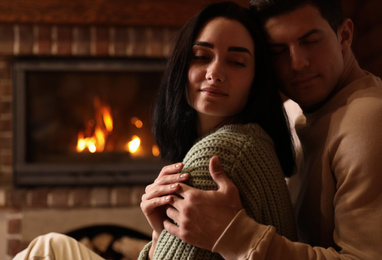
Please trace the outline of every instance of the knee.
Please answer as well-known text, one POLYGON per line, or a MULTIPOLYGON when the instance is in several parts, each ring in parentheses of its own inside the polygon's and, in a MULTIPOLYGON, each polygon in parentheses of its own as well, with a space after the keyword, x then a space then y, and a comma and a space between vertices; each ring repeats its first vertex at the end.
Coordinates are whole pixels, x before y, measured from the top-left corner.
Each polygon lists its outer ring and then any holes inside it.
POLYGON ((57 245, 64 244, 70 242, 72 242, 74 239, 66 235, 54 232, 51 232, 44 235, 42 235, 36 238, 36 240, 43 241, 47 242, 52 245, 57 245))

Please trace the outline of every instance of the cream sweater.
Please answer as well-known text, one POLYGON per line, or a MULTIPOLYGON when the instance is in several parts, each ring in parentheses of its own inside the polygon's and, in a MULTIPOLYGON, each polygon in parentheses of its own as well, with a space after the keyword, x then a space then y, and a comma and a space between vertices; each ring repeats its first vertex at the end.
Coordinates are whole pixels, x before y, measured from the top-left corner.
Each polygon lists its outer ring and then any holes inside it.
POLYGON ((295 178, 299 180, 290 179, 291 185, 297 182, 302 184, 300 189, 295 188, 290 191, 299 193, 295 202, 300 239, 307 244, 294 243, 275 233, 274 228, 256 223, 243 212, 239 213, 226 231, 215 244, 213 251, 220 253, 225 259, 288 260, 327 260, 332 259, 371 260, 382 259, 382 97, 382 83, 380 79, 370 74, 345 87, 320 109, 312 114, 306 114, 306 123, 296 126, 305 157, 302 169, 295 178))
MULTIPOLYGON (((206 190, 217 189, 217 185, 213 181, 209 173, 209 161, 212 156, 217 155, 226 173, 239 189, 243 206, 249 216, 264 224, 274 226, 279 233, 291 239, 296 239, 295 227, 293 217, 292 209, 286 185, 282 171, 273 147, 273 141, 259 125, 254 124, 246 125, 228 125, 210 133, 198 141, 190 150, 184 159, 184 172, 190 173, 189 185, 206 190)), ((221 259, 220 255, 190 245, 171 235, 164 229, 159 238, 154 254, 154 259, 221 259)), ((146 255, 142 253, 140 259, 145 259, 146 255)), ((149 249, 147 245, 145 252, 149 249)))

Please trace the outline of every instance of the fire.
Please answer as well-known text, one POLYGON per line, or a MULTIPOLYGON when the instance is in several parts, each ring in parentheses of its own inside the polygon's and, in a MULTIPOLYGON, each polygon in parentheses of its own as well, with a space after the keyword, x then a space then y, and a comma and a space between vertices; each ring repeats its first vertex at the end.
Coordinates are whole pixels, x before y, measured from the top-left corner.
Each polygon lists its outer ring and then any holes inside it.
POLYGON ((102 113, 103 121, 107 131, 110 132, 114 131, 113 130, 113 120, 111 114, 110 107, 108 106, 106 107, 102 107, 102 113))
POLYGON ((140 146, 141 142, 140 138, 138 136, 134 135, 132 138, 132 140, 127 143, 127 150, 131 153, 133 154, 137 152, 140 146))
POLYGON ((100 152, 104 151, 106 143, 107 136, 113 131, 113 119, 111 114, 111 110, 109 106, 101 104, 99 98, 94 98, 95 119, 89 120, 86 124, 86 129, 78 133, 77 147, 76 148, 77 152, 81 152, 87 149, 90 153, 100 152))
MULTIPOLYGON (((88 120, 85 124, 84 130, 79 131, 77 138, 77 144, 76 148, 77 152, 82 152, 87 151, 91 153, 102 152, 105 150, 109 135, 113 132, 114 128, 113 119, 110 106, 102 103, 98 97, 95 97, 93 102, 94 108, 94 118, 88 120)), ((146 154, 144 145, 141 144, 141 138, 137 135, 133 135, 130 140, 126 141, 123 137, 122 145, 118 147, 131 155, 135 157, 145 156, 146 154)), ((141 129, 143 127, 143 123, 138 117, 132 117, 130 121, 133 126, 137 129, 141 129)), ((158 147, 154 144, 151 151, 153 156, 158 157, 160 154, 158 147)), ((115 142, 115 138, 109 140, 108 151, 111 147, 115 147, 117 146, 112 140, 115 142)))
POLYGON ((158 157, 160 154, 159 147, 157 145, 153 145, 152 148, 152 154, 154 157, 158 157))
POLYGON ((139 129, 143 127, 143 123, 139 118, 135 117, 134 116, 131 120, 131 122, 135 127, 139 129))

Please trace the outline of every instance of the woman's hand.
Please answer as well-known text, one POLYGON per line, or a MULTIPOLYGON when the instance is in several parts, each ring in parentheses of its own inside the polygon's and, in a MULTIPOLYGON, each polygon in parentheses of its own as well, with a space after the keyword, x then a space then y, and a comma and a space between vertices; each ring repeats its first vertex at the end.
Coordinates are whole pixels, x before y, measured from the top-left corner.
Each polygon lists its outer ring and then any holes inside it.
POLYGON ((213 179, 218 185, 218 191, 211 190, 209 191, 200 190, 183 184, 178 184, 180 188, 177 187, 176 192, 178 196, 169 196, 173 199, 167 201, 173 206, 167 207, 167 213, 168 217, 174 220, 178 225, 176 225, 167 218, 165 218, 164 226, 169 233, 177 237, 190 244, 209 250, 211 250, 221 235, 232 220, 242 208, 239 193, 237 188, 229 179, 225 174, 216 156, 210 160, 210 172, 213 179))
POLYGON ((179 182, 182 182, 188 179, 189 175, 185 173, 179 174, 179 172, 183 167, 183 163, 178 163, 163 167, 157 179, 151 184, 146 187, 145 193, 142 197, 140 206, 144 214, 150 225, 153 229, 153 248, 155 248, 155 243, 161 232, 164 228, 163 223, 168 218, 166 215, 166 209, 165 205, 169 204, 174 199, 170 195, 177 191, 180 187, 179 182))

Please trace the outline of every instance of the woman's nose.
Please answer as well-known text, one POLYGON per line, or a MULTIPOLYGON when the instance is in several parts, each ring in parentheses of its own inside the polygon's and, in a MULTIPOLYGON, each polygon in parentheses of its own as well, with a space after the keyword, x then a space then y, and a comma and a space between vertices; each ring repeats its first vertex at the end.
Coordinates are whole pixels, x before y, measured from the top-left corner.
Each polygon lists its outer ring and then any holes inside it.
POLYGON ((206 74, 206 78, 208 81, 215 82, 224 82, 226 77, 223 64, 222 64, 218 61, 214 61, 216 62, 211 63, 207 70, 206 74))

